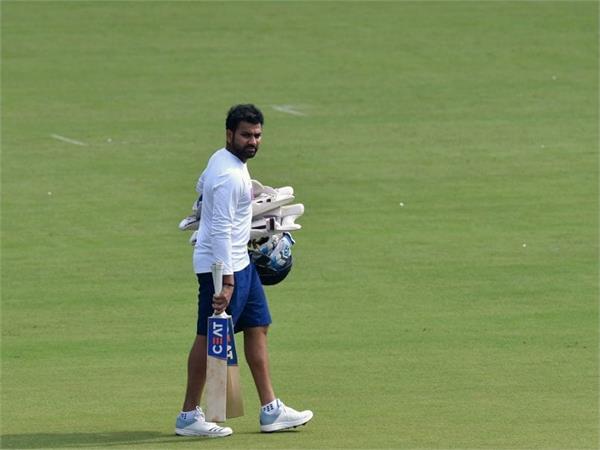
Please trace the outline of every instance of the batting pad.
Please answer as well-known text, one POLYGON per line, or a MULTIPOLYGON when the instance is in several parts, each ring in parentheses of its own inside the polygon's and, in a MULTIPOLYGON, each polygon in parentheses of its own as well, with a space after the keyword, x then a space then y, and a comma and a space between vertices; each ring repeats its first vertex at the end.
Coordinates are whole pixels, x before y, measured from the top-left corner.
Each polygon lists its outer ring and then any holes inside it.
POLYGON ((294 221, 304 213, 304 204, 295 204, 293 205, 283 206, 267 212, 263 216, 253 219, 251 227, 251 240, 263 238, 275 234, 279 234, 285 232, 290 232, 300 230, 302 226, 294 221))

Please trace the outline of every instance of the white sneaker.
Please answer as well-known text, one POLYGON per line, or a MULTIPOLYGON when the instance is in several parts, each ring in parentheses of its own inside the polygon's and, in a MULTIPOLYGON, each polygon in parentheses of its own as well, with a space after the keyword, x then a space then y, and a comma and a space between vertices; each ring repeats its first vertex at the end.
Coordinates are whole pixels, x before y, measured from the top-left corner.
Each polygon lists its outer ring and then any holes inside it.
POLYGON ((277 401, 279 407, 271 413, 267 413, 261 410, 260 421, 260 431, 267 433, 289 429, 304 425, 310 421, 313 416, 313 412, 309 410, 299 412, 285 405, 278 398, 277 401))
POLYGON ((231 435, 233 432, 231 428, 227 427, 221 427, 215 423, 211 422, 206 422, 204 414, 201 408, 197 406, 195 411, 191 413, 181 413, 177 418, 175 431, 176 435, 183 436, 223 437, 231 435))

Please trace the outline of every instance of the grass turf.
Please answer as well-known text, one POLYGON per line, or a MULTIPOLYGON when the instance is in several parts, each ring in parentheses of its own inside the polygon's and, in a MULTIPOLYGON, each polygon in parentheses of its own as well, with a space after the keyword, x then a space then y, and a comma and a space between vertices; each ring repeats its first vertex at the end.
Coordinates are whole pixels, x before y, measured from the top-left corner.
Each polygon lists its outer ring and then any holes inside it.
POLYGON ((593 2, 3 2, 2 13, 2 448, 127 447, 152 448, 406 448, 597 448, 598 438, 598 5, 593 2), (223 117, 231 103, 255 101, 266 112, 265 142, 249 169, 255 178, 273 186, 292 184, 307 209, 297 236, 294 271, 284 284, 268 289, 274 320, 270 345, 275 390, 289 405, 315 410, 315 420, 301 431, 267 436, 257 434, 257 401, 247 368, 242 370, 248 414, 231 422, 235 436, 209 443, 172 437, 174 418, 182 401, 186 357, 195 323, 195 284, 185 235, 174 228, 191 206, 195 181, 210 153, 224 142, 223 117), (273 105, 290 105, 304 116, 277 111, 273 105), (67 137, 87 145, 64 142, 51 135, 67 137))

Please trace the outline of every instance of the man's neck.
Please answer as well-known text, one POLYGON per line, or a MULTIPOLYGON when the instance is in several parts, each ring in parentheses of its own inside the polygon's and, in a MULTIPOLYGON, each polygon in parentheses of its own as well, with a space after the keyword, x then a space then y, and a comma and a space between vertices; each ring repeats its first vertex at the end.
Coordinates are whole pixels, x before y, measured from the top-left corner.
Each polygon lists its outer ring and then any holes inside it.
POLYGON ((243 163, 245 164, 246 162, 247 161, 243 159, 238 155, 236 154, 230 149, 226 146, 225 149, 228 151, 239 160, 243 163))

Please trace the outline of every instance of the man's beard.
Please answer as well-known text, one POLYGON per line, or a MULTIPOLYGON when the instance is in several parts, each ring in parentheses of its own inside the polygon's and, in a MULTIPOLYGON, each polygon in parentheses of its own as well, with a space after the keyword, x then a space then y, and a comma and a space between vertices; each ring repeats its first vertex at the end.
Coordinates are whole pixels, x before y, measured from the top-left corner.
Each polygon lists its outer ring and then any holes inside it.
POLYGON ((231 152, 243 161, 250 159, 254 157, 258 151, 258 146, 252 146, 250 145, 242 146, 232 141, 231 152))

